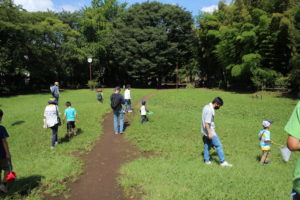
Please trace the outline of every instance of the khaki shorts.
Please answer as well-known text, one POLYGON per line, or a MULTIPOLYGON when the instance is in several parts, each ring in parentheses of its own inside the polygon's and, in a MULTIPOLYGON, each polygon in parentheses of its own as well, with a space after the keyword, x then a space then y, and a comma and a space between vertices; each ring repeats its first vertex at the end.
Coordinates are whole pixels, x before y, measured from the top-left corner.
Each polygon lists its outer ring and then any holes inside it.
POLYGON ((9 169, 9 160, 5 159, 0 159, 0 170, 1 170, 9 171, 10 167, 9 169))

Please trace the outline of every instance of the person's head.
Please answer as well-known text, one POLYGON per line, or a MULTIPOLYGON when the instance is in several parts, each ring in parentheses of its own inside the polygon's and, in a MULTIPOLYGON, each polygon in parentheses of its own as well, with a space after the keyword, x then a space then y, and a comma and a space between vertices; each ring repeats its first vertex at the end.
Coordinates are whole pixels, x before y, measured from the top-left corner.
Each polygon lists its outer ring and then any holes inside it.
POLYGON ((141 103, 142 105, 146 105, 146 101, 143 100, 141 103))
POLYGON ((115 93, 120 93, 121 90, 119 86, 115 87, 115 91, 114 89, 115 93))
POLYGON ((98 92, 102 92, 103 91, 102 88, 98 88, 97 90, 98 92))
POLYGON ((68 101, 64 104, 68 107, 71 107, 71 102, 68 101))
POLYGON ((129 84, 127 84, 126 88, 129 89, 131 88, 131 85, 129 84))
POLYGON ((0 109, 0 123, 2 121, 3 113, 2 109, 0 109))
POLYGON ((57 105, 58 103, 54 97, 50 97, 52 98, 49 98, 48 103, 49 104, 57 105))
POLYGON ((264 129, 270 129, 270 127, 273 122, 268 120, 263 120, 262 125, 264 129))
POLYGON ((57 86, 59 85, 59 82, 54 82, 54 85, 57 86))
POLYGON ((218 97, 217 97, 213 99, 212 104, 215 110, 216 108, 216 110, 219 109, 222 105, 223 107, 223 102, 222 98, 218 97))

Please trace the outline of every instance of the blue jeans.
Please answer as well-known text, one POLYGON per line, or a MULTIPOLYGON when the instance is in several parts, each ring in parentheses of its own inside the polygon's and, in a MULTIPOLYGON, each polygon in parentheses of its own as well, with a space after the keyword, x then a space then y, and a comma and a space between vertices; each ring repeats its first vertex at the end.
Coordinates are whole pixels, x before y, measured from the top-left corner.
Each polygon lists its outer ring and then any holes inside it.
POLYGON ((118 109, 120 110, 113 110, 114 122, 114 130, 115 134, 122 133, 123 133, 124 129, 123 131, 124 123, 124 113, 123 109, 118 109))
POLYGON ((52 131, 52 147, 55 147, 55 144, 58 140, 58 125, 54 125, 56 126, 51 127, 52 131))
POLYGON ((131 100, 130 99, 126 99, 124 100, 125 106, 124 110, 125 108, 125 111, 131 111, 131 100))
POLYGON ((207 136, 203 136, 204 148, 204 161, 206 162, 210 161, 210 157, 209 152, 212 147, 215 147, 217 150, 218 156, 221 163, 223 163, 225 160, 224 151, 223 153, 222 145, 220 141, 218 136, 212 136, 214 137, 210 140, 207 136))

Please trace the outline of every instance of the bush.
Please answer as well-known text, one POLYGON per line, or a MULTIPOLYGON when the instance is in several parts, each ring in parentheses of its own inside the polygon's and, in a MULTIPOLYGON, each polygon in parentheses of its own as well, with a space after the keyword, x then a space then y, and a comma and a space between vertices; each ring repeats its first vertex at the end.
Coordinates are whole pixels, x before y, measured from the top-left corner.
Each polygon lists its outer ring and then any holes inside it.
POLYGON ((190 89, 195 88, 195 85, 191 83, 188 83, 186 86, 186 88, 190 89))

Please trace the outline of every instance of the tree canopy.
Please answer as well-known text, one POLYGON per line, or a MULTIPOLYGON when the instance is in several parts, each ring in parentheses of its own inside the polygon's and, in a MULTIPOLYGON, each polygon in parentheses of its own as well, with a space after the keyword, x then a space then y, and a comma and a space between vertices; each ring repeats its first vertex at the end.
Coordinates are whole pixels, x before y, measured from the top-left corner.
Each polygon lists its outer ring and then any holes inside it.
POLYGON ((213 87, 248 89, 261 89, 269 87, 290 87, 295 91, 299 90, 300 81, 300 0, 233 0, 227 5, 224 0, 219 2, 218 9, 211 13, 201 12, 194 21, 191 13, 177 5, 165 4, 158 2, 147 2, 128 6, 115 0, 92 0, 91 5, 75 12, 29 12, 14 4, 12 0, 3 0, 0 5, 0 92, 14 92, 20 90, 33 90, 47 88, 53 81, 60 81, 64 87, 77 88, 86 87, 89 78, 88 57, 92 57, 92 77, 96 84, 109 86, 130 83, 136 86, 148 86, 159 84, 163 81, 175 81, 177 72, 183 80, 193 81, 196 76, 200 79, 207 80, 207 85, 213 87))

